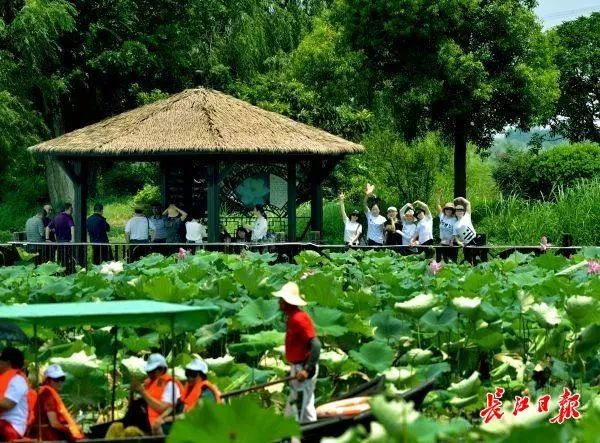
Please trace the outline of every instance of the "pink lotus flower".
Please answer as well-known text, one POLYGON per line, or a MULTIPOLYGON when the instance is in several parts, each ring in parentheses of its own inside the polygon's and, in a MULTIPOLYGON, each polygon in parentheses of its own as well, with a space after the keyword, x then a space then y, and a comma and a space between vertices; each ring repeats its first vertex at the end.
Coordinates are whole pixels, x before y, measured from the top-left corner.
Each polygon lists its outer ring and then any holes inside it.
POLYGON ((600 274, 600 261, 597 261, 592 260, 588 261, 588 274, 592 275, 596 275, 600 274))
POLYGON ((434 275, 435 275, 442 269, 443 265, 441 262, 437 262, 434 260, 430 262, 429 267, 429 272, 434 275))
POLYGON ((180 248, 178 252, 178 257, 180 261, 183 261, 188 254, 188 253, 189 252, 182 248, 180 248))

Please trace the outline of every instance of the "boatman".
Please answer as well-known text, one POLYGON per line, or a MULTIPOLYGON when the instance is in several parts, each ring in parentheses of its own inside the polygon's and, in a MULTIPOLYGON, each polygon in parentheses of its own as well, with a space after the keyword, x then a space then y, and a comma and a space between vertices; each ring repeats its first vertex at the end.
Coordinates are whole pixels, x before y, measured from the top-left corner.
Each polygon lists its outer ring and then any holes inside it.
POLYGON ((36 406, 33 410, 33 421, 29 436, 37 440, 46 441, 65 441, 72 442, 86 438, 79 426, 73 418, 63 402, 59 393, 66 379, 66 374, 60 366, 56 364, 51 364, 44 372, 44 381, 40 388, 36 406), (38 412, 40 413, 40 418, 36 417, 38 412))
POLYGON ((307 305, 300 291, 298 285, 293 282, 288 282, 278 291, 273 293, 279 300, 280 308, 286 317, 285 355, 290 367, 290 375, 296 378, 290 382, 290 392, 286 404, 285 413, 289 416, 294 416, 298 422, 303 423, 316 421, 315 398, 314 394, 318 370, 318 366, 321 344, 317 337, 313 323, 309 315, 298 307, 307 305))
POLYGON ((26 376, 22 371, 24 364, 24 354, 19 350, 12 347, 6 347, 0 355, 0 441, 5 442, 22 439, 25 434, 27 426, 29 413, 29 406, 28 402, 29 386, 26 376))
POLYGON ((137 380, 132 379, 132 388, 139 393, 147 404, 148 420, 151 428, 156 429, 160 426, 157 423, 163 413, 174 405, 180 397, 181 393, 181 386, 179 381, 173 379, 167 372, 168 369, 165 357, 158 353, 154 353, 149 356, 145 366, 145 371, 148 376, 143 385, 137 380))

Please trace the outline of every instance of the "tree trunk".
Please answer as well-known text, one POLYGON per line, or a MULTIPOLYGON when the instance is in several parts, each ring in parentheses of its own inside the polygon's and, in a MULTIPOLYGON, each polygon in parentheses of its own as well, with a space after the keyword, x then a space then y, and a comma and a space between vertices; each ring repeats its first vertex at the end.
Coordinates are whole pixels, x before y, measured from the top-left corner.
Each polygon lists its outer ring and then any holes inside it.
MULTIPOLYGON (((60 163, 51 156, 47 155, 44 157, 46 168, 46 174, 47 182, 51 203, 55 209, 56 214, 62 209, 61 206, 67 202, 73 203, 75 196, 75 189, 70 179, 61 166, 60 163)), ((52 111, 46 109, 46 114, 52 112, 52 132, 54 137, 58 137, 64 133, 64 129, 62 119, 62 114, 59 106, 52 111)))
POLYGON ((455 124, 454 151, 454 197, 466 197, 467 186, 466 173, 467 147, 465 125, 462 120, 457 120, 455 124))
POLYGON ((50 156, 45 156, 46 174, 50 198, 52 204, 56 210, 56 214, 63 209, 61 207, 64 203, 68 202, 72 203, 74 201, 75 191, 73 184, 68 176, 63 170, 59 162, 50 156))

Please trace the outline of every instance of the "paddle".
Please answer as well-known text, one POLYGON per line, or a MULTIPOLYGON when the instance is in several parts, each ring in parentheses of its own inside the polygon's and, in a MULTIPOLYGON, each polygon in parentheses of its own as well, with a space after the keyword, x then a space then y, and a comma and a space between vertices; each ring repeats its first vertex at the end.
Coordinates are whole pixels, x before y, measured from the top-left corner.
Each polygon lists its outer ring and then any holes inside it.
POLYGON ((239 395, 250 392, 262 389, 274 385, 287 382, 297 378, 294 376, 288 376, 288 377, 281 379, 276 380, 262 384, 253 386, 248 388, 230 391, 221 395, 221 398, 226 398, 239 395))

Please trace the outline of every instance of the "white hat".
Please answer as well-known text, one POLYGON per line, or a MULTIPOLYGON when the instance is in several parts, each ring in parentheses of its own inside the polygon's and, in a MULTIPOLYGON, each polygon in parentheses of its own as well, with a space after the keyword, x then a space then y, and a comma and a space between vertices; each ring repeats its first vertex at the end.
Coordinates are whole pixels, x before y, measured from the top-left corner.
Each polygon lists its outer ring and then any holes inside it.
POLYGON ((58 364, 52 364, 44 371, 44 375, 46 378, 57 379, 62 377, 66 377, 66 374, 58 364))
POLYGON ((288 282, 278 291, 273 293, 274 296, 281 298, 291 305, 298 306, 304 306, 307 304, 300 292, 298 285, 294 282, 288 282))
POLYGON ((190 362, 185 368, 187 370, 197 371, 201 372, 206 375, 208 372, 208 368, 207 363, 203 360, 199 358, 196 358, 190 362))
POLYGON ((393 211, 398 212, 397 208, 394 206, 390 206, 389 208, 388 206, 387 212, 393 211))
POLYGON ((167 365, 165 357, 158 353, 150 354, 146 363, 144 370, 147 373, 152 371, 160 367, 167 368, 167 365))

